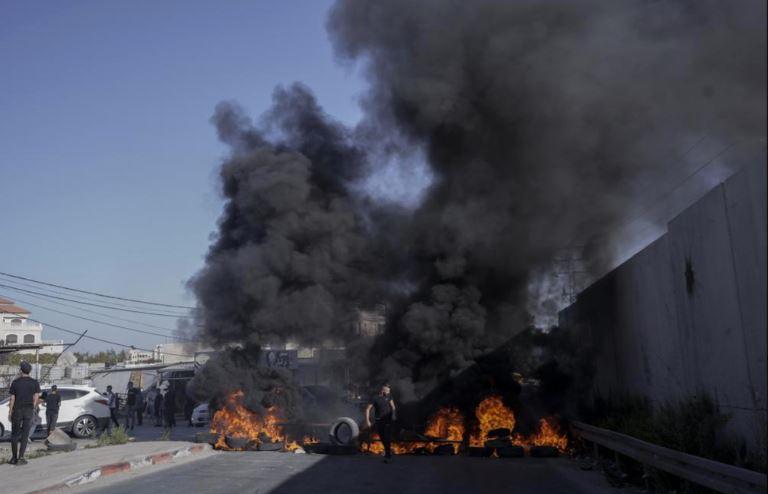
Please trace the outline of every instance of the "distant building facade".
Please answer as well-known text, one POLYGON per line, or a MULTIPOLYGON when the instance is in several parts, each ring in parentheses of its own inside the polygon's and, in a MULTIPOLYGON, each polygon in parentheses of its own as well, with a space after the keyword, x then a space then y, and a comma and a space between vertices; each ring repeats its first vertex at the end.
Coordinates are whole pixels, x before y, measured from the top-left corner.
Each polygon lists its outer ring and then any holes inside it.
POLYGON ((0 298, 0 341, 4 345, 20 345, 27 344, 34 345, 45 344, 45 347, 38 349, 39 353, 57 353, 63 351, 63 341, 59 340, 55 341, 44 341, 42 337, 43 325, 37 322, 29 320, 30 311, 17 305, 12 301, 4 298, 0 298))
POLYGON ((383 304, 378 304, 372 310, 358 308, 353 324, 355 331, 358 335, 366 337, 375 337, 384 333, 386 326, 386 306, 383 304))

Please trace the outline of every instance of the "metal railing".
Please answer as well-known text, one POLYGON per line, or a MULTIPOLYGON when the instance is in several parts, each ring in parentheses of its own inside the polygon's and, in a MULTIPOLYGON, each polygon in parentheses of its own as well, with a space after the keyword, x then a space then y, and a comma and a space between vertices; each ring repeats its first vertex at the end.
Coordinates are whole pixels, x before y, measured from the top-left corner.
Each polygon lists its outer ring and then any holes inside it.
POLYGON ((768 478, 765 474, 703 458, 652 444, 627 435, 578 422, 572 422, 571 426, 576 435, 588 441, 640 462, 646 467, 652 467, 686 480, 722 493, 743 494, 765 494, 768 487, 768 478))

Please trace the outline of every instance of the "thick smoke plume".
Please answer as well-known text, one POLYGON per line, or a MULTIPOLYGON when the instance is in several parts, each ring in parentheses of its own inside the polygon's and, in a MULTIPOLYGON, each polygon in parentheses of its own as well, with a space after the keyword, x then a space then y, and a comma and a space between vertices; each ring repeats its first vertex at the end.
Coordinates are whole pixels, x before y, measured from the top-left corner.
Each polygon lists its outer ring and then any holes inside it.
POLYGON ((353 306, 385 301, 390 307, 388 331, 371 349, 372 375, 395 380, 406 397, 421 397, 442 380, 457 373, 531 324, 527 296, 533 274, 545 269, 561 249, 580 245, 593 267, 603 263, 615 228, 668 184, 691 150, 702 144, 717 150, 765 137, 765 2, 695 1, 574 2, 558 1, 339 0, 329 14, 328 29, 339 59, 364 65, 370 87, 363 99, 365 117, 355 130, 346 129, 323 114, 306 88, 279 89, 263 126, 255 126, 233 105, 221 104, 214 117, 221 139, 233 148, 221 171, 226 207, 204 269, 191 283, 203 310, 204 337, 218 346, 236 342, 253 345, 293 339, 306 343, 355 340, 345 320, 353 306), (422 152, 434 178, 421 203, 412 209, 388 207, 354 193, 382 155, 406 155, 422 152))

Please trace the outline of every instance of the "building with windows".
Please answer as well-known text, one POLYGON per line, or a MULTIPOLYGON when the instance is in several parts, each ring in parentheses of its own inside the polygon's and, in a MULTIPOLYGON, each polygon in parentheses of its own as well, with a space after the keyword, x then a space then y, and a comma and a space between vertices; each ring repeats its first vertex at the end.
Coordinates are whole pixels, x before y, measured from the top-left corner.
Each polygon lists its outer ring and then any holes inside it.
POLYGON ((353 320, 353 328, 357 334, 364 337, 373 338, 383 334, 386 328, 386 305, 382 304, 377 304, 374 308, 368 309, 357 308, 355 316, 353 320))
POLYGON ((57 353, 63 351, 63 341, 44 341, 42 337, 43 325, 29 319, 30 311, 15 304, 13 301, 0 297, 0 344, 5 345, 21 345, 25 344, 36 345, 45 344, 45 346, 39 349, 39 353, 57 353))

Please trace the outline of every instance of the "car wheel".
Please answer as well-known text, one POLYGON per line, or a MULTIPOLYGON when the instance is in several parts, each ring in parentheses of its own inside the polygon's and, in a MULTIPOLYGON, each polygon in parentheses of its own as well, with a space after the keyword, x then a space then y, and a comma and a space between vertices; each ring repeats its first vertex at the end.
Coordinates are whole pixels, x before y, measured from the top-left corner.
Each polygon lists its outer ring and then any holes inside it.
POLYGON ((3 437, 5 433, 4 428, 2 424, 0 424, 0 438, 2 438, 3 437))
POLYGON ((94 436, 97 431, 97 422, 94 416, 88 415, 79 416, 73 423, 72 430, 73 435, 78 438, 89 438, 94 436))

